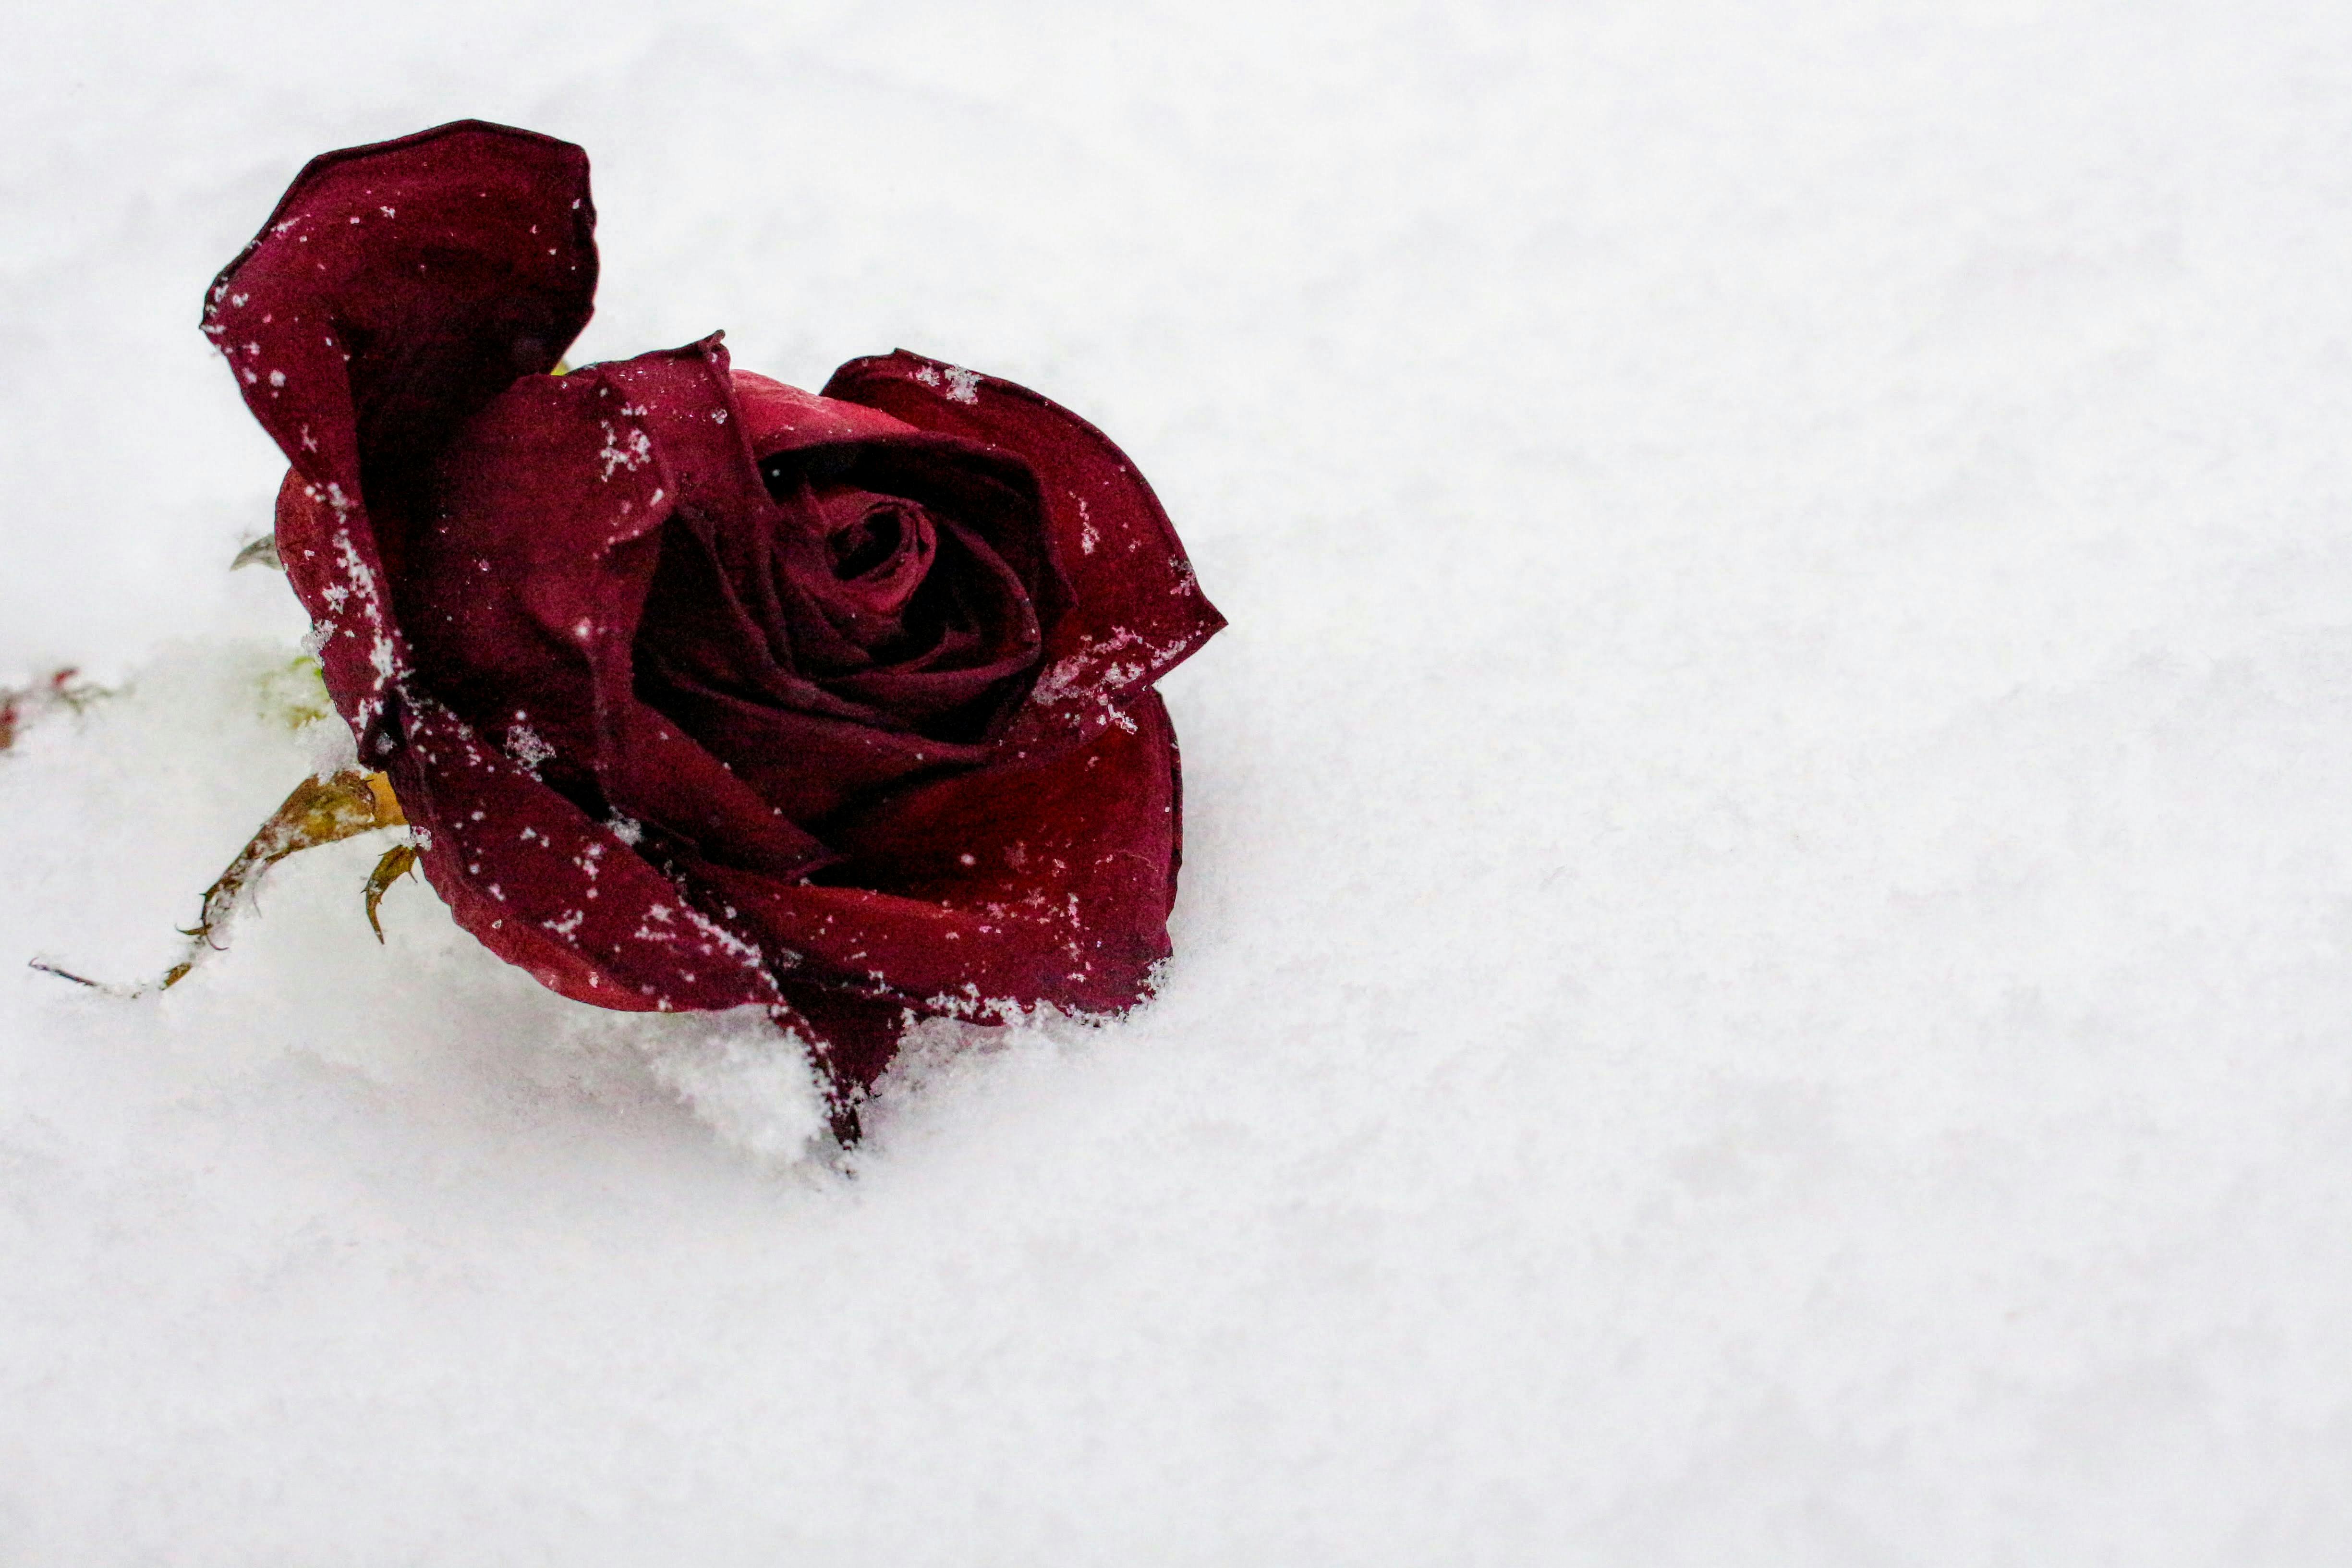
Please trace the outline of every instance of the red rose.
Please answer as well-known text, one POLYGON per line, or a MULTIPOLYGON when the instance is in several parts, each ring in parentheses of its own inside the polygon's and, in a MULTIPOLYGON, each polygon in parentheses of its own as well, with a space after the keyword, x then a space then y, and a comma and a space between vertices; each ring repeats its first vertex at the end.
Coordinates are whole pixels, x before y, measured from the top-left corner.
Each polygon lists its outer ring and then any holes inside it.
POLYGON ((1153 683, 1220 627, 1152 491, 1116 447, 1086 422, 1018 386, 904 353, 851 362, 815 396, 731 368, 719 340, 550 375, 589 315, 597 268, 583 152, 537 134, 469 121, 314 159, 206 298, 204 329, 234 367, 246 402, 294 464, 278 503, 278 549, 316 629, 327 685, 367 764, 387 770, 436 888, 466 930, 566 996, 614 1008, 708 1009, 763 1003, 810 1040, 845 1109, 887 1063, 908 1016, 996 1016, 1041 1004, 1098 1014, 1140 1000, 1163 956, 1181 840, 1176 743, 1153 683))

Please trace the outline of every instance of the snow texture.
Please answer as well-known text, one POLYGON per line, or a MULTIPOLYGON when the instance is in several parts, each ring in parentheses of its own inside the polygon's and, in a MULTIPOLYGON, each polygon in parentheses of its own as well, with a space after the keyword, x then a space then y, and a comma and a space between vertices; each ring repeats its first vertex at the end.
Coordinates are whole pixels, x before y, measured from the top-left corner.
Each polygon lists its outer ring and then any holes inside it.
POLYGON ((2352 10, 2284 3, 1569 4, 525 4, 16 7, 0 70, 2 687, 72 662, 130 695, 29 726, 0 764, 0 1555, 7 1563, 2327 1563, 2352 1552, 2352 10), (413 882, 391 890, 379 949, 358 898, 382 835, 280 866, 224 952, 163 997, 122 1004, 21 967, 36 952, 116 979, 160 970, 205 884, 332 738, 287 728, 262 699, 305 630, 274 574, 226 568, 268 511, 281 466, 195 325, 199 295, 310 154, 476 114, 578 140, 594 159, 605 283, 575 362, 688 342, 723 326, 741 364, 810 386, 841 359, 903 345, 1039 388, 1110 431, 1159 488, 1231 630, 1167 682, 1187 768, 1185 879, 1160 999, 1118 1026, 929 1026, 846 1165, 817 1157, 808 1077, 756 1019, 604 1015, 488 959, 413 882))

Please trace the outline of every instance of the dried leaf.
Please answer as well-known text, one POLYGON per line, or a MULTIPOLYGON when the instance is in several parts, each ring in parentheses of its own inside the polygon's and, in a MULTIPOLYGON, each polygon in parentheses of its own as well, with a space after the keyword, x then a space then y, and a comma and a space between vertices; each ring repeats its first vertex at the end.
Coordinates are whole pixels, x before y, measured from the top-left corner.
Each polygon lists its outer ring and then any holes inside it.
POLYGON ((403 843, 386 850, 368 878, 364 889, 364 905, 368 921, 381 945, 385 940, 378 914, 378 907, 393 882, 404 876, 412 874, 419 854, 413 844, 403 843))
POLYGON ((374 801, 377 816, 377 826, 405 826, 406 819, 393 789, 387 773, 380 771, 367 773, 366 781, 374 801))
MULTIPOLYGON (((34 968, 115 995, 136 996, 175 985, 210 952, 221 950, 240 895, 274 864, 291 855, 382 827, 404 826, 406 821, 385 775, 355 768, 302 781, 205 892, 198 924, 181 932, 189 939, 185 956, 153 983, 126 986, 96 982, 42 958, 31 962, 34 968)), ((385 869, 402 853, 414 859, 414 848, 403 845, 383 858, 370 879, 367 909, 372 926, 376 925, 375 907, 388 885, 408 868, 404 865, 385 869)))
MULTIPOLYGON (((301 782, 205 893, 198 926, 184 932, 204 948, 215 948, 240 894, 269 867, 290 855, 384 826, 404 823, 384 775, 353 768, 301 782)), ((185 966, 163 983, 167 987, 186 973, 185 966)))

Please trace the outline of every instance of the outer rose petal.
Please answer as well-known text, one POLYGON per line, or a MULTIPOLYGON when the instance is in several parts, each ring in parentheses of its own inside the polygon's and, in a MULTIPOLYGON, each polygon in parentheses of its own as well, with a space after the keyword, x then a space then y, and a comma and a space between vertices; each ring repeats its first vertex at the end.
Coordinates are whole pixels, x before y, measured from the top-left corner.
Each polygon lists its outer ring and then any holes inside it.
POLYGON ((799 1035, 809 1043, 814 1061, 826 1081, 833 1130, 844 1147, 856 1143, 861 1134, 858 1106, 896 1057, 908 1011, 895 1004, 876 1002, 825 990, 787 984, 784 1002, 772 1008, 771 1015, 779 1026, 799 1035))
POLYGON ((1118 712, 1226 624, 1201 593, 1185 552, 1154 493, 1122 452, 1092 425, 1025 387, 903 352, 844 363, 824 388, 823 398, 866 405, 917 427, 998 447, 1025 462, 1040 482, 1053 549, 1070 586, 1075 605, 1049 632, 1033 698, 1003 740, 1009 752, 1081 742, 1113 722, 1118 712))
POLYGON ((447 710, 420 702, 411 719, 408 744, 390 764, 394 789, 417 833, 427 876, 459 923, 502 958, 527 969, 545 985, 574 999, 614 1009, 709 1010, 779 1000, 770 964, 780 961, 688 905, 670 882, 611 833, 478 738, 447 710))
POLYGON ((259 235, 207 291, 204 330, 233 365, 247 403, 322 503, 278 542, 293 586, 326 638, 320 652, 330 691, 372 759, 392 748, 390 696, 411 662, 383 594, 385 565, 398 566, 415 497, 443 444, 464 420, 520 375, 549 370, 589 317, 596 273, 585 156, 578 147, 522 131, 464 121, 389 142, 323 154, 302 170, 259 235))
POLYGON ((1149 994, 1150 968, 1170 952, 1165 926, 1181 852, 1178 756, 1163 703, 1147 691, 1087 747, 916 785, 847 818, 835 838, 853 858, 826 879, 860 885, 790 886, 715 867, 694 874, 729 919, 755 934, 764 949, 800 955, 787 989, 812 983, 900 1002, 919 1013, 1001 1016, 1045 1002, 1083 1013, 1120 1011, 1149 994))

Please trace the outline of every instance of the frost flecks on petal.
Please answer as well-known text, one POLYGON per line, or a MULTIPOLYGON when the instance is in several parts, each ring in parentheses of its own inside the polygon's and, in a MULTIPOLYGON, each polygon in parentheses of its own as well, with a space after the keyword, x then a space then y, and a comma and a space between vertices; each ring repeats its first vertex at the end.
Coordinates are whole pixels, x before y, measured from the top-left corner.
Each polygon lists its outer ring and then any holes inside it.
MULTIPOLYGON (((603 479, 608 483, 616 470, 634 473, 652 461, 653 450, 650 437, 641 426, 631 425, 618 430, 611 420, 600 421, 604 436, 604 445, 598 455, 604 466, 603 479)), ((643 411, 625 408, 620 413, 630 416, 643 411)))
POLYGON ((1155 647, 1129 629, 1118 628, 1100 639, 1089 638, 1048 668, 1039 678, 1030 700, 1043 711, 1062 719, 1074 729, 1091 732, 1108 723, 1134 733, 1136 722, 1125 710, 1135 689, 1181 658, 1186 650, 1181 642, 1155 647))
POLYGON ((519 716, 518 721, 507 728, 504 738, 504 748, 520 768, 536 778, 541 767, 556 755, 555 749, 519 716))
POLYGON ((412 712, 410 744, 394 764, 394 785, 411 818, 433 834, 423 858, 428 878, 463 925, 487 945, 562 994, 604 1006, 645 1010, 709 1009, 775 1001, 774 982, 755 942, 680 907, 674 885, 593 820, 481 740, 453 713, 421 700, 412 712), (654 907, 678 910, 678 919, 647 919, 654 907))

